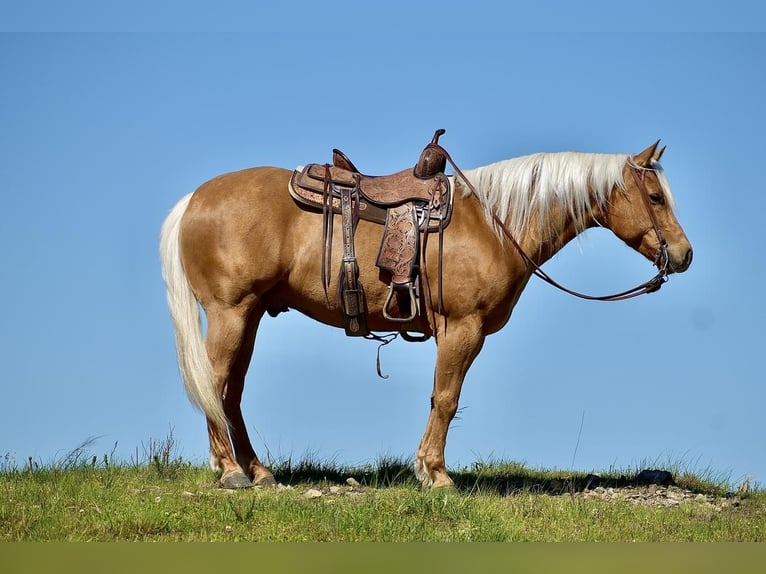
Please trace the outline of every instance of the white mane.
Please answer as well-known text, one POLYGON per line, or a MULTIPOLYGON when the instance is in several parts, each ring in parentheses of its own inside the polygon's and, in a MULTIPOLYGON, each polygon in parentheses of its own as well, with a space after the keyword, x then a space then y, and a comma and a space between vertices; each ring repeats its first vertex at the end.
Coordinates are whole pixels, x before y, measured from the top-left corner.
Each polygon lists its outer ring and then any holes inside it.
MULTIPOLYGON (((521 238, 528 227, 531 219, 535 217, 539 225, 538 231, 542 238, 550 238, 562 221, 553 221, 554 208, 561 216, 570 215, 578 233, 585 229, 594 208, 605 204, 614 188, 624 189, 622 169, 631 156, 624 154, 594 154, 566 152, 562 153, 542 153, 510 159, 464 172, 466 176, 476 188, 488 221, 500 235, 492 215, 497 215, 506 225, 515 238, 521 238)), ((662 171, 658 168, 658 176, 669 193, 662 171)), ((466 195, 472 193, 466 189, 466 195)))

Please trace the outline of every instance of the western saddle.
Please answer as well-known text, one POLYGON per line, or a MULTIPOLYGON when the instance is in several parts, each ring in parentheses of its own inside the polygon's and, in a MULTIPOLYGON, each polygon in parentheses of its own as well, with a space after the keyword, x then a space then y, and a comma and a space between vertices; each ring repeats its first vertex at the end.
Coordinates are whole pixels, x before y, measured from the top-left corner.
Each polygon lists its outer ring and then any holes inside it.
MULTIPOLYGON (((323 213, 322 283, 327 297, 331 258, 334 214, 341 214, 343 241, 343 249, 338 296, 343 314, 346 334, 352 336, 368 336, 364 290, 358 278, 358 269, 354 246, 354 236, 359 218, 384 226, 376 265, 390 277, 388 296, 383 307, 383 318, 397 324, 403 336, 420 313, 421 263, 424 270, 427 236, 436 231, 439 235, 439 302, 441 306, 441 259, 444 230, 450 222, 452 206, 452 183, 445 173, 447 158, 437 139, 446 131, 440 128, 423 151, 416 166, 387 176, 370 176, 362 174, 342 151, 333 149, 333 164, 310 164, 293 172, 289 186, 290 194, 300 206, 323 213)), ((428 289, 427 275, 424 281, 428 289)))

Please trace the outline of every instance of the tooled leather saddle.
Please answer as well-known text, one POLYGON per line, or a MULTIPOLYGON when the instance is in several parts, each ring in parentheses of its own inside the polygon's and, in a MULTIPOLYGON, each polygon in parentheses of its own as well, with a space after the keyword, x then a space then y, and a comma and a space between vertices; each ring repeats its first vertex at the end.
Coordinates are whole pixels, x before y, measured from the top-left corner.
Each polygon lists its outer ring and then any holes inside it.
MULTIPOLYGON (((383 307, 383 318, 398 325, 403 335, 421 312, 420 296, 427 238, 430 233, 439 233, 439 272, 441 276, 441 258, 444 230, 450 222, 453 192, 451 180, 445 173, 447 159, 438 146, 438 139, 446 131, 441 129, 436 131, 430 144, 423 151, 416 166, 384 177, 363 175, 342 151, 333 149, 333 164, 312 163, 294 171, 289 184, 290 194, 300 206, 323 214, 322 281, 326 297, 329 284, 329 271, 332 258, 333 214, 341 214, 343 246, 338 297, 343 314, 346 334, 352 336, 366 336, 370 333, 366 324, 366 305, 363 287, 358 278, 359 273, 354 246, 354 234, 360 218, 383 226, 380 246, 376 265, 390 276, 388 296, 383 307)), ((439 277, 439 301, 441 301, 441 277, 439 277)))

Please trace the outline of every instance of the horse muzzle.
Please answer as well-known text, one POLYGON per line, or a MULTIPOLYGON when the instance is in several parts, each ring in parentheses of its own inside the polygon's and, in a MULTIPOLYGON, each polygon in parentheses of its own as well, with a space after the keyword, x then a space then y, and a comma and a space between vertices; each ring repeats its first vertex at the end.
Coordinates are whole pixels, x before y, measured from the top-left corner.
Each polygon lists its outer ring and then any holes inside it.
POLYGON ((683 273, 690 267, 693 257, 693 251, 690 245, 686 249, 677 250, 667 249, 667 264, 666 266, 668 273, 683 273))

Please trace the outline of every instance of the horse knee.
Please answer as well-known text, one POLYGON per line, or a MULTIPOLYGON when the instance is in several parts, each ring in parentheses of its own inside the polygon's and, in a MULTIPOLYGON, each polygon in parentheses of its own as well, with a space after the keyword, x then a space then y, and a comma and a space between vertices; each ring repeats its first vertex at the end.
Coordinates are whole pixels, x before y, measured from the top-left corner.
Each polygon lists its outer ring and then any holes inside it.
POLYGON ((458 406, 458 398, 456 394, 451 392, 441 392, 439 393, 435 393, 431 398, 431 409, 437 411, 438 413, 447 417, 451 420, 457 412, 458 406))

